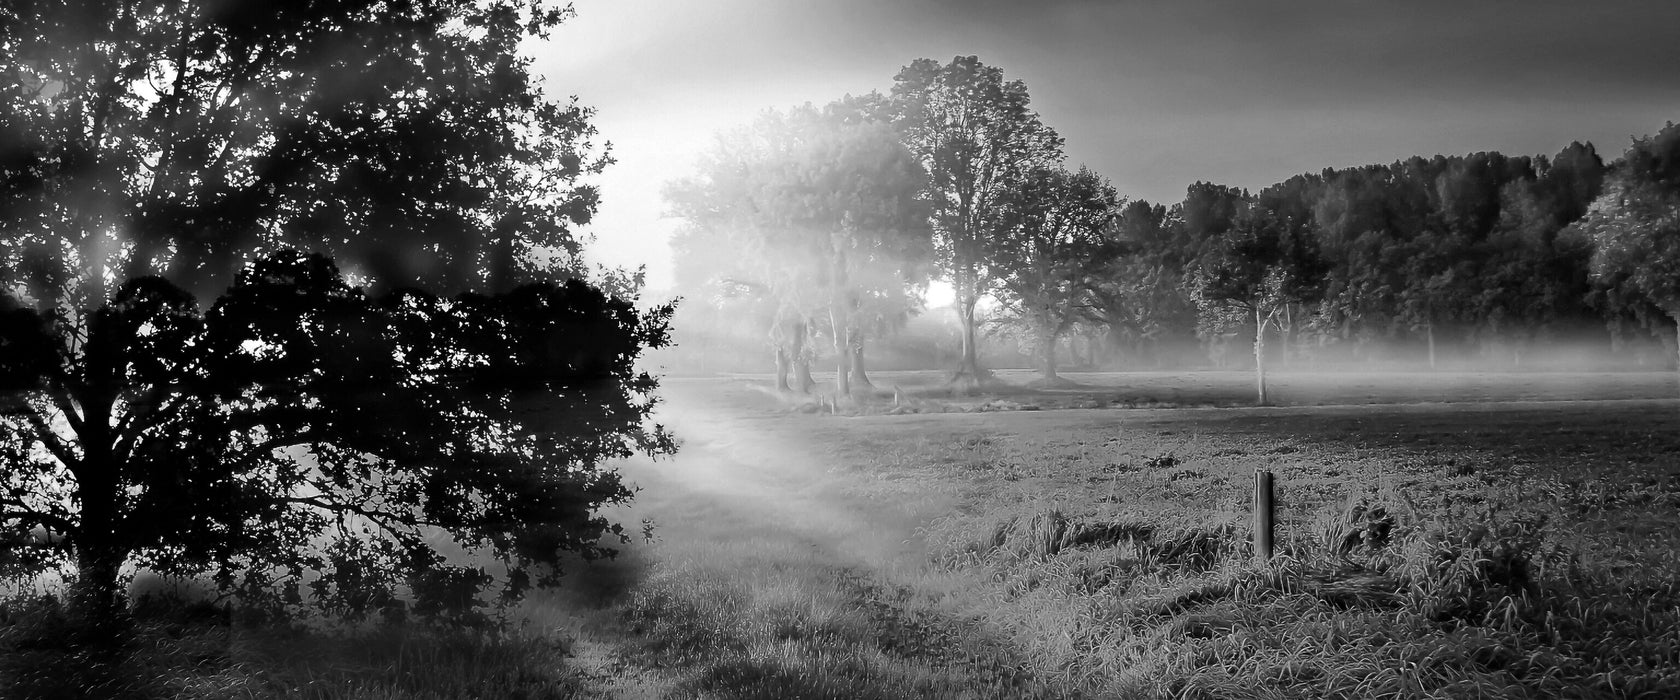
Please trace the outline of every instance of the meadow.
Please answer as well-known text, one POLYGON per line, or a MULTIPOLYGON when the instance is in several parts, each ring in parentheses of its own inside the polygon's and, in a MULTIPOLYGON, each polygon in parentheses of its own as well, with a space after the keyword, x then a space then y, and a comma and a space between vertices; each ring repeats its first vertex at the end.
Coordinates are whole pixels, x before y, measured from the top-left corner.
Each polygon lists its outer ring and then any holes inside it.
MULTIPOLYGON (((1272 377, 1276 407, 1243 408, 1253 377, 1245 372, 1066 374, 1073 388, 951 396, 936 373, 879 373, 862 403, 775 395, 765 377, 667 381, 664 420, 684 443, 675 459, 622 465, 642 489, 634 504, 608 514, 622 522, 653 521, 653 540, 631 542, 614 562, 573 566, 566 588, 526 599, 504 635, 447 634, 404 623, 340 633, 230 620, 214 606, 166 606, 143 614, 121 686, 127 697, 531 697, 893 698, 898 697, 1172 697, 1177 698, 1674 697, 1680 694, 1680 419, 1670 374, 1282 374, 1272 377), (1251 475, 1260 468, 1277 475, 1278 557, 1257 563, 1249 545, 1251 475)), ((0 673, 50 692, 56 649, 39 631, 48 612, 14 607, 0 623, 0 673)), ((1000 378, 1019 387, 1031 375, 1003 372, 1000 378)))
MULTIPOLYGON (((1186 375, 1068 375, 1083 388, 961 403, 963 415, 931 399, 924 414, 814 419, 793 427, 865 480, 893 474, 898 489, 954 491, 955 506, 926 526, 930 578, 941 581, 943 606, 1000 631, 1058 694, 1131 697, 1674 697, 1680 690, 1680 409, 1663 399, 1673 378, 1656 374, 1286 375, 1274 378, 1274 396, 1292 406, 1261 408, 1114 409, 1160 403, 1191 406, 1226 405, 1250 385, 1245 374, 1212 372, 1186 375), (1257 468, 1274 472, 1278 483, 1280 556, 1265 565, 1254 562, 1249 544, 1251 475, 1257 468), (1058 403, 1107 408, 1031 411, 1058 403)), ((903 384, 933 388, 912 375, 903 384)))

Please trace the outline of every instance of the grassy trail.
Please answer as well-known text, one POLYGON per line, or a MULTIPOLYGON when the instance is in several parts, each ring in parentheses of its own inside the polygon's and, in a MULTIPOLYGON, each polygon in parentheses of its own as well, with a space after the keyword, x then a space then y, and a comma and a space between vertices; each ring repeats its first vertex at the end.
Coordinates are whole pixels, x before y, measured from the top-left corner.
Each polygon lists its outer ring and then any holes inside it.
POLYGON ((868 487, 869 499, 854 487, 856 476, 834 468, 831 456, 772 426, 786 421, 786 413, 767 399, 759 412, 743 411, 739 392, 727 408, 717 402, 717 386, 669 382, 661 418, 684 443, 678 457, 656 463, 630 462, 623 471, 642 488, 633 505, 607 515, 623 522, 656 521, 654 542, 633 542, 615 561, 578 566, 564 590, 526 602, 525 618, 538 631, 573 634, 571 665, 588 695, 600 697, 1028 697, 1042 695, 1008 652, 973 622, 945 617, 925 591, 917 589, 927 557, 917 529, 951 506, 951 496, 868 487))

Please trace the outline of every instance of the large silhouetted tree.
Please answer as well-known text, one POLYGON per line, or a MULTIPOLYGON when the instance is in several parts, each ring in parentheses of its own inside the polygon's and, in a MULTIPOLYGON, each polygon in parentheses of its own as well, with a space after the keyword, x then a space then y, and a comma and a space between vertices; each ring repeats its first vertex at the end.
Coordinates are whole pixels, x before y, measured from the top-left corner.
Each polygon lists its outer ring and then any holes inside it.
POLYGON ((899 127, 905 141, 927 171, 938 266, 955 291, 955 302, 963 328, 961 360, 952 380, 973 387, 986 377, 977 360, 975 307, 981 297, 993 291, 998 276, 988 255, 989 241, 1005 227, 1000 199, 1036 168, 1055 165, 1062 159, 1062 139, 1031 110, 1025 84, 1018 80, 1005 80, 1002 71, 967 55, 942 65, 932 59, 918 59, 899 71, 892 92, 899 127))
POLYGON ((518 47, 564 21, 570 8, 512 0, 255 4, 131 1, 9 4, 0 15, 0 272, 4 282, 0 379, 8 388, 0 478, 0 525, 15 561, 35 566, 74 563, 77 608, 102 616, 119 602, 118 572, 129 562, 173 573, 213 573, 216 584, 256 602, 315 599, 331 610, 360 615, 406 589, 424 612, 489 584, 487 572, 446 565, 428 536, 444 533, 465 549, 492 552, 510 566, 499 584, 510 594, 552 580, 559 551, 602 554, 616 530, 593 511, 629 495, 602 460, 672 447, 660 430, 645 424, 656 384, 631 368, 641 349, 663 344, 666 309, 636 312, 631 285, 613 281, 614 296, 575 280, 579 241, 570 234, 596 207, 595 191, 580 180, 608 162, 593 146, 589 110, 545 96, 518 47), (530 262, 535 252, 574 264, 557 269, 530 262))
POLYGON ((380 284, 423 284, 433 289, 510 288, 521 279, 522 259, 534 248, 579 252, 569 227, 587 221, 597 205, 594 189, 578 180, 607 164, 591 143, 590 110, 545 96, 518 45, 553 29, 570 9, 517 0, 381 2, 373 0, 271 4, 127 0, 120 2, 46 2, 9 6, 0 22, 0 265, 41 304, 74 292, 95 307, 119 280, 156 273, 206 299, 219 293, 254 250, 294 247, 330 254, 349 271, 380 284))
POLYGON ((663 345, 669 307, 643 312, 580 281, 532 284, 490 296, 466 293, 448 299, 409 289, 373 298, 348 285, 325 257, 276 252, 248 267, 206 313, 189 294, 162 278, 144 276, 121 285, 109 304, 85 314, 12 308, 0 329, 0 381, 16 402, 3 422, 8 460, 0 468, 0 524, 8 541, 37 569, 72 560, 77 568, 74 601, 84 612, 106 616, 117 601, 119 569, 132 562, 165 574, 209 576, 253 605, 287 605, 311 598, 329 611, 355 617, 388 607, 406 590, 421 613, 471 614, 479 591, 496 583, 507 596, 557 580, 562 551, 600 557, 622 531, 594 511, 631 495, 614 472, 598 469, 603 460, 673 449, 663 430, 645 428, 655 381, 632 366, 642 349, 663 345), (453 547, 491 554, 508 568, 494 576, 480 565, 445 563, 438 533, 453 547))

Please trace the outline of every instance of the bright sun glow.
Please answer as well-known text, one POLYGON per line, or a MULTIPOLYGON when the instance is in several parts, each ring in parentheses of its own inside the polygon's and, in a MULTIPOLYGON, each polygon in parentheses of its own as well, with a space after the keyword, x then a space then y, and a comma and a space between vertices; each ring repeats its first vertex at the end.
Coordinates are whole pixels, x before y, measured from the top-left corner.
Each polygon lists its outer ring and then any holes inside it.
POLYGON ((949 283, 939 280, 934 280, 929 283, 926 294, 926 307, 931 309, 949 306, 954 302, 955 297, 954 290, 949 283))

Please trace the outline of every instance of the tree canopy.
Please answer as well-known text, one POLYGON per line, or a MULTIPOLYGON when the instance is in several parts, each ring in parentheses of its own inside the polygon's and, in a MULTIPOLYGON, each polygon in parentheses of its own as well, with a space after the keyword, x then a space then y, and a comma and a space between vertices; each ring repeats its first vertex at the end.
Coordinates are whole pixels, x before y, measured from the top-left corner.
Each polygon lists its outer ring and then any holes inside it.
POLYGON ((1029 108, 1030 100, 1024 82, 1004 79, 1001 69, 981 63, 976 56, 960 56, 943 65, 931 59, 917 59, 898 73, 891 93, 896 121, 906 144, 926 170, 937 266, 956 292, 956 302, 964 330, 964 343, 956 379, 978 383, 983 374, 977 360, 974 309, 980 298, 993 291, 996 278, 987 243, 1003 229, 1001 198, 1024 181, 1035 168, 1057 165, 1062 159, 1062 139, 1029 108))
POLYGON ((8 455, 0 474, 0 523, 25 569, 37 570, 74 559, 83 583, 102 585, 86 594, 108 596, 119 566, 131 561, 170 575, 206 574, 250 603, 295 604, 309 596, 328 610, 355 617, 392 605, 399 590, 413 593, 419 611, 441 612, 444 601, 466 606, 492 583, 515 598, 529 585, 555 583, 561 552, 604 555, 621 529, 594 512, 631 494, 614 472, 596 469, 602 460, 674 449, 663 429, 645 427, 656 382, 632 366, 642 349, 664 344, 669 307, 643 312, 580 281, 526 285, 491 296, 465 293, 447 299, 408 288, 374 298, 349 285, 325 257, 287 252, 260 258, 203 314, 190 294, 160 277, 125 282, 108 305, 80 315, 15 307, 7 313, 0 345, 0 382, 20 399, 0 422, 8 455), (438 535, 465 550, 492 554, 506 572, 443 560, 438 535))
POLYGON ((988 242, 988 258, 995 269, 1005 312, 1013 322, 1023 326, 1031 333, 1042 358, 1043 383, 1057 382, 1055 344, 1079 318, 1098 274, 1105 270, 1104 257, 1111 251, 1104 246, 1103 234, 1119 213, 1120 196, 1105 179, 1084 167, 1074 173, 1058 167, 1035 170, 1000 201, 1005 224, 988 242))
POLYGON ((259 251, 293 247, 332 255, 345 269, 382 284, 417 284, 451 292, 480 285, 504 291, 520 280, 521 261, 533 248, 578 253, 571 227, 590 220, 598 197, 581 179, 609 162, 594 145, 589 109, 546 97, 519 42, 544 35, 569 15, 569 7, 513 0, 254 4, 127 0, 120 2, 27 3, 0 14, 0 228, 0 271, 46 305, 79 288, 82 303, 96 307, 120 280, 158 274, 206 299, 220 293, 243 263, 259 251))
POLYGON ((1603 285, 1617 307, 1625 308, 1648 304, 1680 323, 1680 126, 1670 123, 1655 135, 1635 140, 1603 187, 1602 193, 1592 202, 1584 217, 1574 224, 1574 235, 1591 243, 1591 274, 1603 285))
POLYGON ((422 614, 470 611, 480 590, 494 585, 510 596, 556 580, 560 553, 607 554, 621 530, 595 512, 630 495, 604 461, 633 453, 668 454, 672 441, 649 420, 656 382, 632 366, 641 351, 664 344, 670 307, 636 310, 637 278, 618 274, 583 283, 573 227, 590 220, 598 197, 586 178, 610 163, 583 106, 547 97, 521 47, 570 17, 570 6, 515 0, 249 4, 127 1, 11 4, 0 15, 0 381, 8 391, 0 426, 0 522, 10 563, 28 572, 73 562, 78 606, 99 616, 118 602, 120 568, 135 563, 166 573, 204 574, 253 605, 284 607, 310 600, 342 615, 361 616, 408 594, 422 614), (443 542, 499 560, 499 570, 445 561, 443 542))
MULTIPOLYGON (((819 109, 809 105, 784 113, 768 112, 751 126, 722 136, 695 179, 673 183, 666 191, 674 212, 693 226, 687 234, 733 253, 730 260, 709 270, 709 282, 771 306, 769 323, 779 358, 800 362, 808 332, 824 326, 837 354, 837 392, 850 393, 850 374, 858 370, 864 334, 920 306, 914 290, 925 279, 931 248, 925 203, 920 195, 925 176, 890 124, 880 118, 880 98, 869 96, 838 101, 819 109)), ((698 258, 679 265, 689 270, 698 258)))

